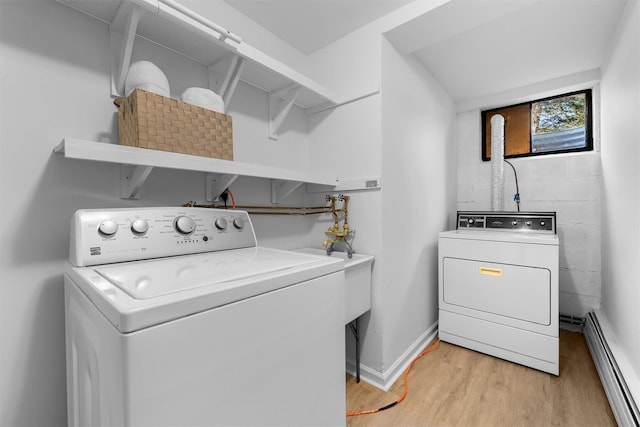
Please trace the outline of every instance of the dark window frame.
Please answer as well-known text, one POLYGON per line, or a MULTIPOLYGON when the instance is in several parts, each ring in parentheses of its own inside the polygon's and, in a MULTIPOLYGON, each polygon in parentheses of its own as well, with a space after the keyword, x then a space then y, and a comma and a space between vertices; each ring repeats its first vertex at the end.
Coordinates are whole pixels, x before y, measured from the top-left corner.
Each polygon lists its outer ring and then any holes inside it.
POLYGON ((593 116, 592 93, 592 89, 586 89, 533 100, 517 104, 508 105, 481 111, 482 133, 481 145, 482 149, 482 161, 491 161, 490 142, 490 132, 487 125, 487 114, 489 117, 498 112, 510 108, 516 107, 529 106, 529 122, 531 119, 531 104, 579 94, 585 94, 585 147, 574 148, 540 152, 532 152, 532 146, 531 129, 529 129, 529 152, 521 154, 506 154, 508 141, 505 134, 505 158, 515 158, 541 156, 546 155, 575 152, 592 151, 594 147, 593 140, 593 116))

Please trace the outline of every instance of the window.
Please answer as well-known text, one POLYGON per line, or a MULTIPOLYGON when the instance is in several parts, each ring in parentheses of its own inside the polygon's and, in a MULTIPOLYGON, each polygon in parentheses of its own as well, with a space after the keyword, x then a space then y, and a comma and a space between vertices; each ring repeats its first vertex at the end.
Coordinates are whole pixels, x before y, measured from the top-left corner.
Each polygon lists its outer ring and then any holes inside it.
POLYGON ((520 104, 482 111, 482 160, 490 160, 491 152, 491 118, 496 114, 502 115, 505 120, 504 138, 505 142, 505 158, 509 158, 578 151, 587 151, 593 149, 592 131, 591 96, 591 90, 585 90, 520 104))

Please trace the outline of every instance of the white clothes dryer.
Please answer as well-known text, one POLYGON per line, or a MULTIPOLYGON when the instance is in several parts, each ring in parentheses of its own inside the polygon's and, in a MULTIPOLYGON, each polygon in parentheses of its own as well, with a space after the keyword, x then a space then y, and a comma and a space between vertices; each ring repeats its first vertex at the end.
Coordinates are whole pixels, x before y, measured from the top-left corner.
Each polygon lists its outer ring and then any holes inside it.
POLYGON ((72 220, 70 258, 65 271, 68 418, 70 426, 117 426, 345 425, 344 260, 259 247, 247 212, 233 210, 198 208, 137 208, 133 209, 83 210, 76 212, 72 220))
POLYGON ((559 375, 559 241, 556 231, 555 213, 485 212, 458 212, 456 230, 439 233, 439 336, 441 340, 547 372, 555 375, 559 375))

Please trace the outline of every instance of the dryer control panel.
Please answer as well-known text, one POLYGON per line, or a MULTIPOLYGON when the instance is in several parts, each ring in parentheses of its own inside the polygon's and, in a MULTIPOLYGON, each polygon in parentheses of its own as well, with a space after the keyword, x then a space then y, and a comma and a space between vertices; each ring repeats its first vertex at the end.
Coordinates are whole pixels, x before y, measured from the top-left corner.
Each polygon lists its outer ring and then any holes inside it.
POLYGON ((70 253, 69 262, 76 267, 190 254, 253 247, 257 245, 254 229, 247 212, 236 210, 183 207, 154 207, 145 208, 79 210, 75 212, 71 224, 70 253))
POLYGON ((474 230, 508 231, 512 232, 556 233, 556 212, 479 212, 459 211, 457 214, 457 230, 467 229, 474 230))

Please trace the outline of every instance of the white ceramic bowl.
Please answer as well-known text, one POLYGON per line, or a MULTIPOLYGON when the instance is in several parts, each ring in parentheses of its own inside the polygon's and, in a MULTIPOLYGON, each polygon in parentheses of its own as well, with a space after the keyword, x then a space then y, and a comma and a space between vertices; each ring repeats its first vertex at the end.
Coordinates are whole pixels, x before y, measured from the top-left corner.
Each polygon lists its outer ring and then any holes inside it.
POLYGON ((224 102, 221 96, 209 89, 196 87, 190 87, 184 91, 180 98, 181 101, 214 111, 224 113, 224 102))
POLYGON ((133 90, 137 88, 156 93, 163 96, 170 97, 170 91, 168 79, 162 71, 154 63, 147 61, 137 61, 130 65, 127 76, 125 80, 125 95, 129 96, 133 90))

